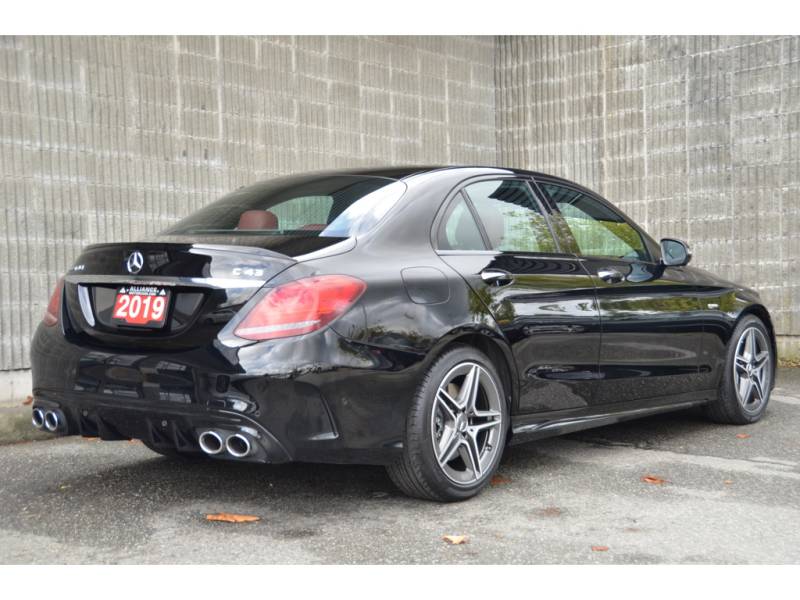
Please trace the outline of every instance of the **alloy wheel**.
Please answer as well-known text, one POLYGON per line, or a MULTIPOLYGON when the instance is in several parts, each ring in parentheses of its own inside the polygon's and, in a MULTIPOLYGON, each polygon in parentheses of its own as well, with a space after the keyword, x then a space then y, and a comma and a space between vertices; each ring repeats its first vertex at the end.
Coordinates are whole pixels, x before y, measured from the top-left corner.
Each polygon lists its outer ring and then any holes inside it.
POLYGON ((431 413, 431 430, 435 456, 443 473, 453 482, 462 485, 470 485, 482 479, 490 468, 497 454, 501 450, 499 441, 501 437, 503 422, 502 399, 497 386, 491 374, 479 364, 472 362, 463 362, 452 369, 446 374, 438 388, 431 413))
POLYGON ((766 337, 760 329, 751 326, 745 329, 740 337, 735 350, 733 370, 734 384, 739 402, 744 409, 750 413, 757 412, 767 401, 770 389, 771 367, 771 356, 769 343, 766 337))

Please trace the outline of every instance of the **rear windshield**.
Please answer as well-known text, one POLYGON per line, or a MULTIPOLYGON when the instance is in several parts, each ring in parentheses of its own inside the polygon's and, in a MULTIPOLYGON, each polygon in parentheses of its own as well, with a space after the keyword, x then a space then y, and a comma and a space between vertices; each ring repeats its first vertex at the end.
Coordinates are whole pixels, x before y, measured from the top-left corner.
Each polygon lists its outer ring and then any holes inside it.
POLYGON ((395 180, 377 177, 338 175, 334 176, 308 176, 280 178, 244 187, 214 202, 163 232, 164 235, 188 235, 207 234, 212 235, 311 236, 345 238, 366 232, 378 222, 406 191, 405 184, 395 180))

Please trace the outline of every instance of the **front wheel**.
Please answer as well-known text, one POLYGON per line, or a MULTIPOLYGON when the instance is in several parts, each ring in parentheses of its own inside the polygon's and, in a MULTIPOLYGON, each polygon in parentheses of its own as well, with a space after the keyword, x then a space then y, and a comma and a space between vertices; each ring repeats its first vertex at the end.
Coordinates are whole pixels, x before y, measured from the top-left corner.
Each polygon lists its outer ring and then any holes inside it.
POLYGON ((721 423, 736 424, 748 424, 756 422, 763 416, 768 403, 774 377, 774 358, 769 333, 761 320, 751 315, 746 317, 737 325, 728 347, 725 368, 721 378, 717 399, 708 406, 708 414, 714 420, 721 423))
POLYGON ((402 459, 387 467, 390 477, 401 490, 410 496, 439 501, 457 501, 472 497, 487 485, 498 466, 505 444, 508 425, 508 408, 502 382, 492 362, 482 353, 470 347, 457 347, 443 354, 428 371, 412 403, 407 420, 402 459))

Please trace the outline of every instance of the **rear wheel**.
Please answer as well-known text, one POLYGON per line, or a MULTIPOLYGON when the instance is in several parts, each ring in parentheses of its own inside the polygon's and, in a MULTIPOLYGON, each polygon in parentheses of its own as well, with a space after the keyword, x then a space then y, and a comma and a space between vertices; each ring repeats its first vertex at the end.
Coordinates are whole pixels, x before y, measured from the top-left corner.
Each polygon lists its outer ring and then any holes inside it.
POLYGON ((774 359, 769 333, 761 320, 750 314, 740 321, 735 330, 728 347, 725 368, 722 375, 717 399, 708 406, 708 414, 714 420, 721 423, 738 424, 747 424, 756 422, 763 416, 768 403, 773 381, 774 369, 774 359))
POLYGON ((508 409, 501 380, 490 360, 480 352, 470 347, 457 347, 441 356, 428 371, 413 401, 407 420, 402 458, 387 468, 391 478, 402 491, 411 496, 438 501, 455 501, 470 498, 486 486, 498 466, 505 443, 508 423, 508 409))

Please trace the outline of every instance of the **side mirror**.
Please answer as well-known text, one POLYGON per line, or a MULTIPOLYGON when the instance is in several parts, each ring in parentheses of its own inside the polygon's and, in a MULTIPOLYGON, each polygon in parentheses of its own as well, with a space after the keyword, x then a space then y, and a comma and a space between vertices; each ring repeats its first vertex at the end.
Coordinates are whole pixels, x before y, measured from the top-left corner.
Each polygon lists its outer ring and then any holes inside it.
POLYGON ((689 263, 692 257, 691 251, 688 245, 684 242, 680 240, 668 238, 663 238, 660 243, 662 254, 662 263, 667 266, 683 266, 689 263))

